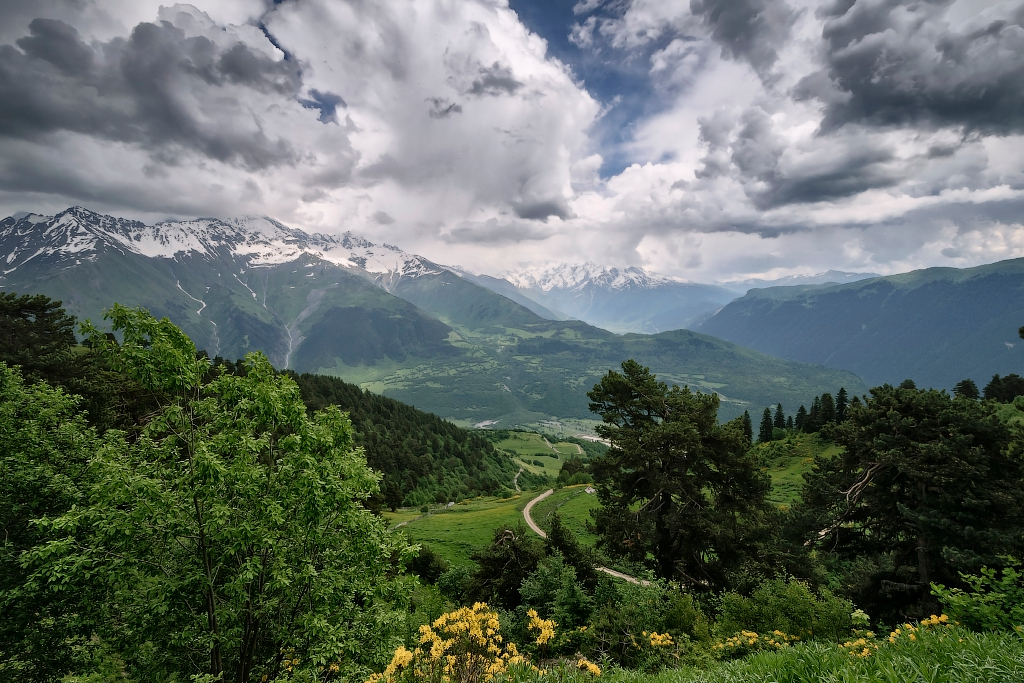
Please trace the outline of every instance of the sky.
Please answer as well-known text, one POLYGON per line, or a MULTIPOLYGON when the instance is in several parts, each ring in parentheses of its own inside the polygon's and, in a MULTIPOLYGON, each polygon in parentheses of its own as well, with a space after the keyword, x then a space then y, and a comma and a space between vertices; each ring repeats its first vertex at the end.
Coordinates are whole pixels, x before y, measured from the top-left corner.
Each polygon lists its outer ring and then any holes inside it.
POLYGON ((0 213, 54 213, 73 205, 150 222, 201 216, 267 215, 304 230, 338 234, 348 231, 450 264, 489 274, 556 261, 642 267, 652 272, 704 282, 817 273, 830 269, 888 274, 932 266, 966 267, 1024 255, 1024 0, 270 0, 208 0, 170 6, 147 0, 4 0, 0 20, 0 213))

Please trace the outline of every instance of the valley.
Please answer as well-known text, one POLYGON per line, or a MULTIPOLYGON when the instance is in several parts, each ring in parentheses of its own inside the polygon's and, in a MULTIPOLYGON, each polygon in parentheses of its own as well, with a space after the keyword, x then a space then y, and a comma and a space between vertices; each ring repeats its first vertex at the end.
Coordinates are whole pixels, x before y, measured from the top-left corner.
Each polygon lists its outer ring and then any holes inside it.
POLYGON ((60 300, 76 317, 97 321, 112 302, 144 308, 181 326, 209 355, 235 359, 261 349, 277 367, 336 376, 467 426, 544 428, 552 420, 588 434, 594 425, 586 393, 603 374, 631 357, 649 366, 664 380, 721 395, 723 420, 779 402, 795 406, 824 391, 862 392, 866 387, 853 373, 771 357, 703 334, 680 329, 654 334, 617 334, 578 320, 552 320, 451 270, 389 246, 376 245, 355 236, 310 235, 268 219, 201 220, 148 225, 73 208, 52 217, 32 215, 0 220, 0 251, 10 264, 0 277, 0 291, 41 293, 60 300))

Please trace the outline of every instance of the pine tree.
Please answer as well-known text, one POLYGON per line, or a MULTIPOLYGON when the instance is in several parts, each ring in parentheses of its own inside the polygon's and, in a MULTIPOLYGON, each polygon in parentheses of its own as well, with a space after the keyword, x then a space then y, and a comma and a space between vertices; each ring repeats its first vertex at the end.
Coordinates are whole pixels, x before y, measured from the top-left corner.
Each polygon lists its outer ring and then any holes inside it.
POLYGON ((840 389, 836 397, 836 403, 835 407, 836 411, 836 421, 842 423, 846 418, 846 412, 849 404, 848 395, 844 387, 840 389))
POLYGON ((1024 395, 1024 378, 1012 373, 1001 378, 997 373, 984 390, 984 398, 997 401, 1003 403, 1009 403, 1017 396, 1024 395))
POLYGON ((836 412, 834 400, 831 394, 827 392, 821 395, 820 424, 822 426, 836 421, 836 412))
POLYGON ((812 405, 805 421, 805 431, 809 433, 815 433, 819 431, 821 426, 821 397, 815 397, 812 402, 812 405))
POLYGON ((792 431, 793 431, 795 427, 794 420, 793 416, 788 416, 786 422, 786 429, 792 431))
POLYGON ((808 414, 806 409, 802 404, 797 411, 794 423, 796 430, 801 431, 805 431, 808 414))
POLYGON ((973 400, 977 400, 981 398, 981 394, 977 386, 973 380, 969 379, 964 379, 956 384, 953 388, 953 393, 956 397, 973 400))
POLYGON ((612 444, 606 453, 591 460, 601 505, 595 512, 594 523, 607 553, 648 563, 661 578, 679 580, 692 589, 715 590, 730 587, 733 572, 758 558, 753 546, 760 542, 763 526, 772 509, 764 500, 771 483, 748 452, 740 418, 721 425, 718 421, 719 396, 706 394, 659 382, 649 369, 631 360, 622 363, 622 373, 609 371, 589 394, 590 408, 604 420, 596 431, 612 444))
POLYGON ((773 428, 785 429, 785 416, 783 410, 782 404, 778 402, 776 409, 773 422, 773 428))
POLYGON ((753 443, 753 438, 752 421, 748 411, 745 410, 743 416, 742 421, 743 432, 749 446, 753 443))
POLYGON ((847 421, 836 429, 836 442, 845 449, 836 458, 818 458, 804 488, 803 501, 819 516, 807 531, 810 539, 842 557, 867 557, 886 558, 878 564, 890 567, 872 583, 860 604, 874 603, 880 611, 911 613, 917 601, 917 614, 929 614, 935 607, 929 591, 931 581, 962 587, 960 572, 977 573, 983 566, 1002 567, 1005 555, 1017 555, 1024 549, 1024 460, 1017 455, 1009 427, 998 418, 992 403, 957 400, 940 391, 886 386, 875 388, 862 406, 858 400, 851 401, 847 421))
POLYGON ((772 440, 774 424, 773 423, 770 409, 766 407, 764 410, 758 434, 758 441, 761 443, 766 443, 772 440))

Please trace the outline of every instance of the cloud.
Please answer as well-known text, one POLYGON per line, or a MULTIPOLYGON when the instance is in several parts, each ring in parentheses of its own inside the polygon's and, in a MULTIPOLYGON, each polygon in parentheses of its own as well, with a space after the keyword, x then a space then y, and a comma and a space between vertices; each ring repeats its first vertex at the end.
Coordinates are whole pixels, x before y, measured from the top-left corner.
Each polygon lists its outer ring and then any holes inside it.
POLYGON ((160 0, 9 0, 0 16, 0 209, 56 211, 74 203, 148 220, 176 216, 263 213, 305 229, 330 232, 355 231, 431 258, 496 273, 526 261, 590 260, 703 280, 818 272, 831 268, 891 272, 924 265, 969 265, 1020 253, 1024 196, 1023 1, 775 0, 587 0, 562 8, 557 46, 527 28, 505 0, 397 0, 380 4, 358 0, 197 0, 197 5, 160 6, 160 0))
POLYGON ((234 163, 251 170, 295 162, 296 151, 286 138, 269 135, 244 106, 246 92, 295 97, 301 84, 295 66, 256 52, 238 41, 225 49, 204 36, 186 36, 184 31, 168 22, 138 24, 128 37, 90 46, 82 41, 76 29, 59 20, 36 18, 29 25, 30 35, 0 49, 0 136, 36 138, 64 130, 121 142, 134 142, 161 155, 174 156, 179 148, 191 150, 222 162, 234 163))
POLYGON ((826 14, 822 35, 825 58, 825 68, 805 78, 796 88, 796 96, 819 99, 826 104, 822 130, 832 130, 851 123, 874 126, 959 126, 965 131, 1004 135, 1024 131, 1024 8, 1018 3, 1006 3, 979 13, 963 24, 950 23, 946 15, 951 3, 859 1, 838 6, 826 14))
POLYGON ((495 62, 489 67, 480 67, 479 76, 472 84, 467 94, 478 96, 488 95, 493 96, 514 94, 523 84, 514 78, 512 70, 509 66, 495 62))
POLYGON ((721 47, 724 53, 732 58, 746 60, 760 75, 766 75, 778 60, 778 51, 789 38, 797 13, 783 0, 692 0, 690 7, 694 15, 700 17, 709 28, 711 36, 721 47))

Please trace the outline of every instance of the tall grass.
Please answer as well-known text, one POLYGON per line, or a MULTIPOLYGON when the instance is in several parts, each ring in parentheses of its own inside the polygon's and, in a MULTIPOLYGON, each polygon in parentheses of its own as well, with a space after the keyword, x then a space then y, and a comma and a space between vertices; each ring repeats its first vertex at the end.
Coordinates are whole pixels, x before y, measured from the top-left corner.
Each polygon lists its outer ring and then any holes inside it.
MULTIPOLYGON (((867 657, 855 656, 833 644, 807 643, 776 651, 750 655, 740 660, 719 663, 706 670, 689 668, 663 671, 657 674, 608 669, 598 681, 613 683, 1019 683, 1024 680, 1024 640, 1017 634, 990 633, 978 634, 957 628, 936 632, 920 632, 915 640, 901 640, 895 644, 883 643, 875 653, 867 657)), ((596 680, 585 674, 567 670, 559 679, 568 683, 579 683, 596 680)), ((526 677, 515 682, 551 680, 551 670, 546 678, 526 677)))

